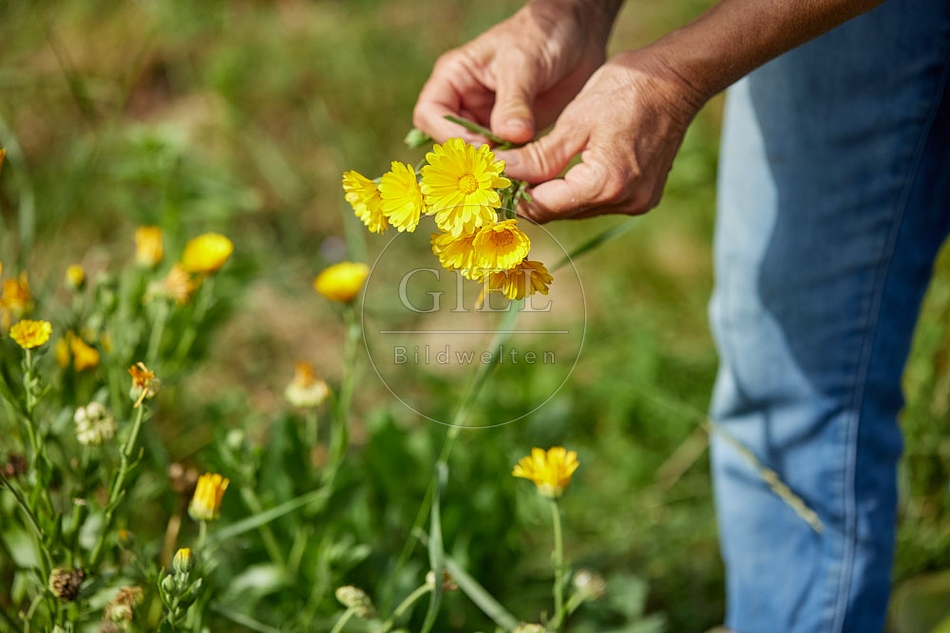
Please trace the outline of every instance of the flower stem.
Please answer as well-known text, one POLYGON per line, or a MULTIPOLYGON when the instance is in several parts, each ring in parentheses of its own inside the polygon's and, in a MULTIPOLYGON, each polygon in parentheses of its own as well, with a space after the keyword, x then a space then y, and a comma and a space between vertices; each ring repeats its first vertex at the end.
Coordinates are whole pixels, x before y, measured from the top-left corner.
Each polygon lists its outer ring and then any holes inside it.
POLYGON ((105 511, 104 519, 99 538, 92 552, 89 563, 89 568, 95 568, 99 560, 107 536, 110 530, 114 513, 124 492, 123 488, 126 478, 134 466, 130 461, 144 417, 144 404, 136 407, 136 415, 130 435, 120 452, 120 467, 110 491, 110 496, 105 511))
MULTIPOLYGON (((262 524, 257 528, 260 534, 264 545, 273 563, 279 566, 282 570, 286 568, 286 562, 281 551, 273 532, 268 524, 262 524)), ((244 484, 241 488, 241 495, 247 505, 254 514, 258 515, 263 512, 263 507, 253 488, 244 484)))
POLYGON ((560 508, 557 499, 550 499, 554 537, 554 549, 552 555, 552 559, 554 567, 554 585, 553 589, 554 603, 554 616, 553 623, 555 631, 561 631, 564 617, 563 600, 563 584, 564 564, 563 541, 560 508))
POLYGON ((351 617, 355 614, 355 610, 349 607, 337 621, 334 626, 329 633, 340 633, 344 627, 351 617))
POLYGON ((162 338, 169 314, 169 302, 165 299, 160 299, 158 307, 158 313, 152 329, 145 361, 148 367, 153 367, 157 361, 162 338))
POLYGON ((344 371, 339 399, 337 400, 336 415, 332 421, 330 453, 328 465, 324 478, 324 482, 331 481, 344 458, 348 443, 348 420, 355 383, 357 355, 357 345, 361 332, 359 323, 352 305, 347 305, 344 314, 345 327, 344 356, 344 371))
POLYGON ((392 629, 396 620, 402 616, 412 605, 425 595, 433 590, 433 585, 426 583, 416 589, 399 604, 393 612, 392 616, 385 621, 377 633, 386 633, 392 629))

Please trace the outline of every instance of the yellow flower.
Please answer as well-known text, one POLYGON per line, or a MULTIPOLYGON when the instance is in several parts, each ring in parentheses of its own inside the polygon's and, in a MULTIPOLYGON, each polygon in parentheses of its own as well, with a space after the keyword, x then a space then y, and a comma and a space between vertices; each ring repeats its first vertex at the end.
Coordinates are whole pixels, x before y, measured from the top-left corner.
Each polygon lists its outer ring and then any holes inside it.
POLYGON ((473 243, 476 234, 462 234, 454 238, 451 233, 432 233, 430 240, 433 252, 438 258, 441 265, 448 271, 461 270, 466 277, 473 279, 477 278, 475 267, 475 251, 473 243))
POLYGON ((284 393, 286 398, 292 405, 303 408, 317 408, 326 398, 330 392, 329 387, 325 381, 316 377, 315 369, 312 363, 306 362, 296 362, 295 367, 295 374, 293 379, 287 386, 284 393))
POLYGON ((421 188, 429 214, 434 213, 439 228, 457 237, 463 233, 473 233, 477 228, 495 221, 495 212, 502 203, 497 190, 510 186, 511 182, 502 175, 506 163, 497 160, 488 146, 475 147, 458 138, 454 138, 441 145, 436 144, 426 156, 427 164, 421 171, 421 188))
POLYGON ((549 286, 553 281, 553 277, 541 262, 525 259, 512 269, 489 273, 488 286, 490 290, 499 290, 510 300, 519 300, 536 292, 547 295, 549 286))
POLYGON ((73 364, 75 371, 80 372, 98 366, 100 359, 100 355, 98 351, 86 343, 80 336, 72 335, 69 332, 69 347, 73 360, 73 364))
POLYGON ((20 347, 26 350, 35 348, 44 344, 49 340, 52 330, 52 326, 50 322, 46 321, 22 320, 12 326, 9 333, 11 337, 20 347))
POLYGON ((530 248, 530 238, 517 227, 517 220, 509 219, 483 228, 475 235, 474 242, 476 267, 484 272, 507 270, 514 268, 525 258, 530 248))
POLYGON ((379 187, 379 192, 382 200, 381 205, 382 214, 401 232, 406 231, 410 232, 414 231, 425 208, 423 196, 416 178, 415 171, 411 165, 393 161, 391 166, 392 170, 381 177, 379 187))
POLYGON ((359 293, 369 273, 369 268, 365 263, 342 262, 324 269, 316 278, 314 282, 314 289, 328 299, 343 303, 351 302, 359 293))
POLYGON ((186 243, 181 262, 183 268, 188 272, 204 274, 210 274, 219 270, 226 262, 233 251, 233 243, 225 236, 215 233, 206 233, 190 240, 186 243))
POLYGON ((0 169, 2 169, 3 163, 6 155, 6 151, 4 148, 0 148, 0 169))
POLYGON ((348 171, 343 174, 342 182, 346 200, 352 207, 356 215, 372 233, 381 233, 389 227, 389 223, 382 211, 382 199, 376 183, 355 171, 348 171))
POLYGON ((194 568, 196 561, 191 549, 189 548, 180 548, 173 557, 172 566, 175 573, 181 575, 187 574, 194 568))
POLYGON ((22 272, 18 278, 4 280, 0 297, 0 321, 4 330, 9 330, 11 323, 21 318, 31 310, 33 306, 27 273, 22 272))
POLYGON ((172 299, 179 305, 184 305, 189 302, 193 294, 200 286, 201 282, 197 280, 179 264, 175 263, 171 268, 162 282, 160 293, 172 299))
POLYGON ((154 372, 147 369, 143 362, 139 362, 128 369, 129 373, 132 377, 132 386, 129 394, 131 399, 135 401, 133 408, 137 408, 145 399, 154 397, 160 388, 161 382, 155 377, 154 372))
POLYGON ((557 499, 563 494, 570 482, 572 476, 579 465, 576 452, 567 450, 563 447, 555 446, 546 452, 540 448, 533 448, 530 456, 523 457, 513 469, 512 476, 529 479, 535 483, 540 494, 548 498, 557 499))
POLYGON ((193 519, 204 521, 216 520, 219 516, 221 501, 230 481, 218 474, 205 473, 198 480, 195 492, 188 509, 189 514, 193 519))
POLYGON ((84 287, 86 279, 84 268, 80 265, 76 264, 77 265, 70 265, 66 270, 64 278, 67 287, 73 290, 79 290, 84 287))
POLYGON ((137 228, 134 234, 135 250, 135 259, 137 264, 145 268, 153 268, 163 261, 164 255, 163 233, 161 228, 156 226, 142 226, 137 228))

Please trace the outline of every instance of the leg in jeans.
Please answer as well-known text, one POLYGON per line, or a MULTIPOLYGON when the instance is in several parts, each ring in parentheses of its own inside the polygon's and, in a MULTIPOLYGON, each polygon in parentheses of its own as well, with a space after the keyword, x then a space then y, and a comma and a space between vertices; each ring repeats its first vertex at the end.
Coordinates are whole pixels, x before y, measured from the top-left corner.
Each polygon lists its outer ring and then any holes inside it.
POLYGON ((875 633, 883 629, 889 589, 896 515, 896 466, 903 446, 896 418, 902 403, 900 380, 920 304, 936 254, 950 225, 950 4, 944 0, 892 0, 763 67, 730 89, 724 126, 716 248, 716 287, 709 312, 722 361, 711 408, 712 418, 770 468, 817 513, 825 528, 818 534, 773 492, 728 442, 713 438, 713 469, 723 555, 727 570, 727 626, 740 633, 875 633))

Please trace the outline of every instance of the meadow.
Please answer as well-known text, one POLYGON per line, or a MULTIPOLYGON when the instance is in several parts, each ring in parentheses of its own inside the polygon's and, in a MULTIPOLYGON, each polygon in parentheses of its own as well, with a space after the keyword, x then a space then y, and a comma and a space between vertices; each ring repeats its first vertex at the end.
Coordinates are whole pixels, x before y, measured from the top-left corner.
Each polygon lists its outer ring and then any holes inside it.
MULTIPOLYGON (((702 633, 723 622, 723 585, 707 456, 707 407, 717 363, 707 321, 721 96, 705 107, 689 130, 659 207, 644 217, 556 222, 546 227, 551 242, 576 255, 551 289, 577 284, 565 328, 583 328, 582 348, 565 376, 541 362, 484 366, 484 384, 470 401, 465 387, 482 376, 410 368, 385 374, 374 367, 373 342, 359 331, 368 318, 386 322, 386 306, 365 313, 358 301, 334 302, 314 290, 314 278, 331 264, 419 257, 419 266, 432 266, 432 253, 367 232, 345 200, 340 176, 349 169, 374 177, 398 160, 416 164, 426 151, 405 147, 414 101, 437 55, 482 31, 522 5, 512 0, 312 0, 33 1, 0 3, 0 229, 3 294, 0 352, 0 631, 198 630, 221 631, 442 631, 565 630, 574 633, 702 633), (579 465, 564 496, 553 502, 511 471, 533 447, 575 450, 579 465), (109 408, 116 425, 95 443, 76 437, 76 412, 93 401, 109 408), (27 352, 6 333, 19 317, 51 322, 51 340, 27 352), (234 249, 215 262, 187 256, 195 237, 224 235, 234 249), (160 227, 163 255, 148 261, 136 234, 141 227, 160 227), (325 379, 330 394, 305 404, 288 397, 288 385, 311 387, 325 379), (564 622, 553 605, 557 573, 563 574, 564 622), (463 410, 465 430, 432 421, 405 403, 446 422, 463 410), (188 271, 177 287, 168 278, 177 259, 188 271), (431 569, 448 571, 452 581, 425 580, 431 569), (29 301, 10 307, 23 286, 27 274, 29 301), (212 487, 204 474, 219 474, 231 482, 212 487), (311 364, 317 383, 300 374, 300 362, 311 364), (552 503, 564 524, 552 533, 552 503)), ((900 519, 891 632, 950 631, 950 255, 945 250, 926 301, 906 374, 900 519)), ((630 0, 616 25, 613 49, 644 44, 710 5, 696 0, 630 0)))

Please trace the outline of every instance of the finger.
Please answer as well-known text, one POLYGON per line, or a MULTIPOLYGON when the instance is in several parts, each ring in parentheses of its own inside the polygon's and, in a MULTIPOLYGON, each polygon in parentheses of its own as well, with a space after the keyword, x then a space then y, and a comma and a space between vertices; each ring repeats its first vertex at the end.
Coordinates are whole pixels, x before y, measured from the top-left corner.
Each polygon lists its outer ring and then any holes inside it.
POLYGON ((596 163, 580 163, 569 170, 563 178, 547 181, 530 190, 532 200, 521 209, 522 213, 532 220, 541 223, 557 219, 576 219, 614 212, 624 212, 626 199, 629 193, 629 179, 617 170, 613 174, 596 163))
POLYGON ((462 64, 450 60, 437 63, 430 78, 422 88, 413 112, 413 125, 431 136, 438 142, 443 142, 452 137, 460 137, 468 141, 485 142, 485 139, 446 119, 447 115, 471 119, 471 112, 488 111, 492 97, 485 88, 462 64))
POLYGON ((529 67, 522 54, 513 51, 496 63, 495 84, 496 92, 494 106, 491 111, 490 126, 494 134, 514 143, 526 143, 533 138, 535 130, 534 102, 537 90, 537 81, 538 73, 529 67))
POLYGON ((505 173, 513 178, 533 183, 541 183, 558 177, 567 167, 573 158, 584 150, 587 143, 587 132, 577 126, 563 125, 556 125, 551 133, 518 149, 496 152, 498 158, 506 162, 505 173))

